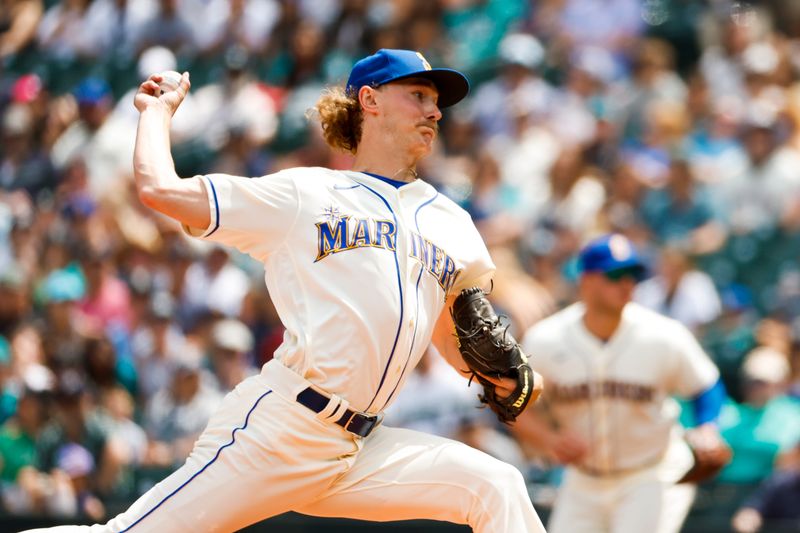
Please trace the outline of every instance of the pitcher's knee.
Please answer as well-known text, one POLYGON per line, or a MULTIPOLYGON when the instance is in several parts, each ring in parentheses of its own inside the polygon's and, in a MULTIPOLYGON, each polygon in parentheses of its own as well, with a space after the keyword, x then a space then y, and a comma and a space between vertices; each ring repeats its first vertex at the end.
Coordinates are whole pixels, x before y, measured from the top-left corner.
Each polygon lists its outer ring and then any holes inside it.
POLYGON ((482 466, 473 472, 474 478, 470 485, 476 494, 476 498, 481 501, 475 503, 481 508, 491 502, 490 508, 500 505, 506 505, 510 502, 528 499, 527 487, 524 478, 518 469, 498 460, 482 466))

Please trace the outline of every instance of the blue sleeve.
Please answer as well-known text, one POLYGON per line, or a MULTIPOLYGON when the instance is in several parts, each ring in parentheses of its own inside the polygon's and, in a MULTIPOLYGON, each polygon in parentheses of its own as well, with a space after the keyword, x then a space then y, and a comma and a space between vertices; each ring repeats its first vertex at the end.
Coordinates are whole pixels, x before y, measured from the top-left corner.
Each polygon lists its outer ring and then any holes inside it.
POLYGON ((701 425, 708 422, 714 421, 718 418, 724 401, 726 397, 726 390, 721 380, 718 380, 715 384, 710 387, 693 398, 692 402, 694 409, 695 425, 701 425))

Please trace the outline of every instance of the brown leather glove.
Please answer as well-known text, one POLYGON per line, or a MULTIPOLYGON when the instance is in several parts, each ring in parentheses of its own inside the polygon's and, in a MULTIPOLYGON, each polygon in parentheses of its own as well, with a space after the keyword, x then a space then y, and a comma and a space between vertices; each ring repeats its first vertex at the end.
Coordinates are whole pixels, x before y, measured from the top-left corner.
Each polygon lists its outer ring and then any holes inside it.
POLYGON ((677 483, 702 483, 715 477, 732 459, 732 450, 721 438, 715 428, 706 425, 686 431, 685 439, 691 450, 694 457, 694 464, 677 483))
POLYGON ((481 288, 473 287, 462 291, 453 304, 452 315, 460 352, 469 372, 483 385, 484 393, 478 398, 496 413, 499 420, 505 423, 513 422, 526 407, 538 394, 535 389, 534 373, 518 343, 508 332, 508 326, 503 326, 481 288), (484 377, 510 378, 518 383, 513 391, 508 397, 502 397, 496 393, 496 386, 484 377))

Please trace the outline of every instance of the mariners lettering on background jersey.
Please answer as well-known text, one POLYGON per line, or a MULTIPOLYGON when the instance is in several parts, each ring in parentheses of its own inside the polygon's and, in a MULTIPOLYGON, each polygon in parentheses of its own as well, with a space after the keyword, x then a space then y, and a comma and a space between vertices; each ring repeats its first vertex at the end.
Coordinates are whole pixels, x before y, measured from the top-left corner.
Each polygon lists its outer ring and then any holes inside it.
POLYGON ((432 274, 444 291, 446 296, 450 291, 462 269, 456 269, 455 261, 441 248, 437 246, 418 233, 411 232, 411 257, 420 261, 430 274, 432 274))
POLYGON ((653 401, 655 396, 653 387, 637 384, 607 380, 600 382, 592 382, 573 385, 550 384, 550 395, 553 401, 569 403, 568 402, 584 401, 590 398, 596 398, 600 397, 626 400, 645 403, 653 401))
POLYGON ((318 235, 318 254, 315 260, 317 262, 332 254, 364 247, 384 248, 393 252, 396 248, 396 228, 393 221, 385 220, 376 220, 369 218, 359 218, 340 214, 337 208, 330 208, 325 211, 326 220, 317 223, 318 235))

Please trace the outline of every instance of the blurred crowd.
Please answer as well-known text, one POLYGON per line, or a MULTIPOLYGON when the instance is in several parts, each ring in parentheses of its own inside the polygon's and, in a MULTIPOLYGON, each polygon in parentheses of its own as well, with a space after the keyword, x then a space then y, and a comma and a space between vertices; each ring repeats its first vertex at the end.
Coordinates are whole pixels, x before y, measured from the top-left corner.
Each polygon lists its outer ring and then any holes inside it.
MULTIPOLYGON (((777 518, 793 500, 774 497, 800 485, 800 43, 800 3, 784 1, 661 0, 0 0, 0 495, 4 512, 103 518, 111 501, 130 500, 184 459, 221 397, 268 360, 282 340, 283 328, 264 287, 262 266, 232 251, 185 238, 178 227, 140 205, 132 185, 132 156, 137 117, 132 101, 136 86, 150 74, 167 70, 191 71, 193 88, 172 123, 173 154, 179 175, 218 172, 255 177, 296 165, 348 168, 350 158, 328 150, 308 110, 326 85, 342 83, 355 60, 381 47, 421 50, 431 63, 467 71, 473 86, 468 100, 445 113, 439 142, 419 173, 471 213, 498 266, 492 297, 518 338, 537 320, 575 300, 575 252, 590 236, 609 231, 623 232, 647 252, 655 275, 638 287, 635 299, 691 327, 719 367, 730 397, 719 424, 736 455, 718 482, 747 488, 748 506, 735 522, 740 531, 756 531, 757 519, 777 518)), ((476 407, 476 394, 433 354, 428 354, 387 416, 387 422, 459 438, 521 467, 531 482, 550 481, 553 468, 476 407)))

